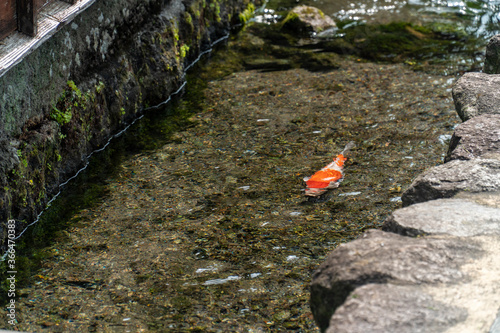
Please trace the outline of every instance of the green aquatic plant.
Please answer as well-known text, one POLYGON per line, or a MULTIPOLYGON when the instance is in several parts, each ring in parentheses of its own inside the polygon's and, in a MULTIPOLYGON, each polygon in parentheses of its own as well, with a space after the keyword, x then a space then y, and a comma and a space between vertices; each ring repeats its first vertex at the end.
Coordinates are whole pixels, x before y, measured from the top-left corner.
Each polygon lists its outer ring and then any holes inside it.
POLYGON ((338 37, 319 43, 328 51, 344 54, 352 54, 368 60, 408 64, 416 70, 424 70, 435 64, 441 64, 448 63, 452 66, 459 67, 454 63, 453 56, 460 55, 472 61, 467 65, 474 69, 478 64, 474 62, 479 49, 477 38, 466 34, 463 27, 439 22, 428 23, 419 25, 406 22, 394 22, 387 24, 362 24, 349 21, 337 22, 339 28, 338 37))

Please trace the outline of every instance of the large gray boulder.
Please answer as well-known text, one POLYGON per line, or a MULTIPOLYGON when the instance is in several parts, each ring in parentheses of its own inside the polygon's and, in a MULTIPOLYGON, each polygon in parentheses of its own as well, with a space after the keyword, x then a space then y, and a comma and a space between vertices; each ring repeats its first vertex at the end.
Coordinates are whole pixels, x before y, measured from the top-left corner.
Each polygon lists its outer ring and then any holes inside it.
POLYGON ((483 71, 488 74, 500 74, 500 35, 495 35, 497 36, 492 37, 489 42, 486 49, 485 60, 483 71))
POLYGON ((386 220, 382 228, 383 230, 397 233, 403 235, 413 237, 432 234, 432 235, 441 234, 463 237, 468 237, 482 235, 500 235, 500 208, 490 207, 482 205, 472 201, 461 199, 439 199, 436 200, 420 203, 394 211, 386 220))
POLYGON ((427 170, 416 178, 411 185, 402 195, 403 207, 413 204, 443 198, 450 198, 461 192, 475 193, 500 191, 500 157, 494 156, 488 156, 494 158, 478 158, 466 161, 456 160, 431 168, 427 170))
POLYGON ((459 125, 455 130, 450 142, 449 149, 446 157, 445 162, 452 160, 467 160, 489 154, 496 153, 500 153, 500 114, 484 114, 473 118, 459 125))
POLYGON ((487 74, 483 73, 465 73, 455 84, 452 91, 456 110, 462 120, 465 121, 473 117, 483 114, 500 114, 500 75, 487 74))
POLYGON ((488 333, 500 333, 500 311, 499 309, 496 319, 492 325, 488 333))
POLYGON ((467 199, 443 199, 417 204, 397 210, 388 218, 383 227, 385 231, 369 230, 356 240, 340 246, 330 254, 313 276, 311 288, 311 310, 322 332, 332 333, 393 332, 406 333, 429 332, 479 332, 498 333, 500 319, 497 313, 500 305, 500 265, 498 258, 500 247, 500 193, 476 194, 466 193, 467 199))
POLYGON ((419 286, 405 286, 390 284, 369 284, 355 289, 349 296, 346 301, 335 313, 331 318, 329 326, 325 333, 369 333, 407 332, 416 333, 443 332, 467 318, 467 311, 460 307, 446 305, 436 300, 419 286))
POLYGON ((500 191, 495 192, 474 193, 468 192, 461 192, 457 194, 454 198, 468 200, 476 203, 482 205, 496 208, 500 208, 500 191))
MULTIPOLYGON (((464 262, 480 253, 479 249, 473 244, 459 241, 455 238, 446 239, 434 238, 410 238, 377 230, 368 230, 363 236, 354 241, 340 246, 332 252, 314 274, 311 283, 311 310, 321 330, 325 331, 330 324, 330 319, 335 310, 343 303, 352 291, 361 286, 374 283, 376 284, 391 283, 399 285, 411 285, 445 283, 455 283, 464 278, 459 268, 464 262)), ((408 309, 412 308, 412 303, 408 303, 408 309)), ((383 321, 382 317, 378 319, 383 321)))

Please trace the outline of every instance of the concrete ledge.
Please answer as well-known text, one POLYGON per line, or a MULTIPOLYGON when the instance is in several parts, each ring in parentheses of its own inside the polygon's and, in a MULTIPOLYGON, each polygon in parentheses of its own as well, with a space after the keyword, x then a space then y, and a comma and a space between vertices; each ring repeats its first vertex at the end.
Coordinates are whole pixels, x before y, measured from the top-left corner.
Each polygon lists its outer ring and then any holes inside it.
MULTIPOLYGON (((450 146, 445 164, 430 169, 418 176, 402 197, 404 208, 394 211, 384 223, 383 231, 369 230, 358 239, 335 249, 314 274, 311 284, 311 310, 322 332, 336 333, 349 332, 500 332, 500 237, 500 149, 498 133, 500 102, 500 85, 497 76, 470 72, 460 79, 453 90, 457 111, 466 122, 457 127, 450 146)), ((500 55, 499 35, 490 42, 487 56, 500 55)), ((488 68, 499 68, 500 58, 487 59, 488 68)))

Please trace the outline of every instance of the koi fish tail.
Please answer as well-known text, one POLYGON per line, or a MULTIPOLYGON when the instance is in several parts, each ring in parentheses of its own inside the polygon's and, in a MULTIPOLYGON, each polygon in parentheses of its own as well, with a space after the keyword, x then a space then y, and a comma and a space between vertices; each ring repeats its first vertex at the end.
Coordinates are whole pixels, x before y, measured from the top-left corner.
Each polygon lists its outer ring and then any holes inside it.
POLYGON ((352 149, 356 146, 354 141, 351 141, 345 146, 344 150, 340 153, 345 157, 346 157, 350 154, 351 150, 352 149))

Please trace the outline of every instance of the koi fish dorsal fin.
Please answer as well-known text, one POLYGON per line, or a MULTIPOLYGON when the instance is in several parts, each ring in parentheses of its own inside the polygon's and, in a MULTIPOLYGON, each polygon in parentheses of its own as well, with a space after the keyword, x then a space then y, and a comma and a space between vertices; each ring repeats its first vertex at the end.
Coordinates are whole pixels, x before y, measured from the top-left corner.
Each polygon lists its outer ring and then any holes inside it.
POLYGON ((344 164, 344 162, 348 159, 341 154, 339 154, 334 160, 335 164, 339 167, 342 168, 344 164))

